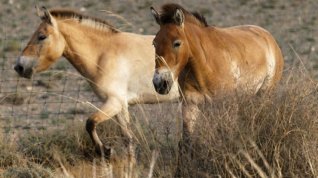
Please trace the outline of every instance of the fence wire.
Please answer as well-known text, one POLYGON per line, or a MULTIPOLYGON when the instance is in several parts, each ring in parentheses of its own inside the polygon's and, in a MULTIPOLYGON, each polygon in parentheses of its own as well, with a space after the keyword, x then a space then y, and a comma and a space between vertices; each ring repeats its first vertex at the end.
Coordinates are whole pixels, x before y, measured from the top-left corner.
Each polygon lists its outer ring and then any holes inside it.
POLYGON ((17 73, 13 69, 16 59, 21 51, 21 47, 25 46, 25 42, 17 39, 1 39, 0 68, 0 125, 6 132, 14 128, 31 129, 43 129, 60 125, 68 121, 79 120, 84 120, 95 110, 89 106, 81 103, 85 102, 89 102, 98 107, 101 104, 98 98, 95 96, 88 83, 65 59, 61 59, 52 67, 46 71, 38 74, 35 74, 32 79, 26 79, 19 77, 17 73))

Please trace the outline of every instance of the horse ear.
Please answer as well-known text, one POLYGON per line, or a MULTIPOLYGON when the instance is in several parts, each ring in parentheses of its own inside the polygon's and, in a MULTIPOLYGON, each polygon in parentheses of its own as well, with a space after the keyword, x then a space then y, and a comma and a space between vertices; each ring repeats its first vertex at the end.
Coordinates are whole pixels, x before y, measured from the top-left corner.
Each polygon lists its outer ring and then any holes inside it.
POLYGON ((53 19, 50 13, 47 9, 46 7, 42 6, 42 12, 45 13, 41 16, 40 16, 42 20, 43 21, 51 25, 53 25, 53 19))
POLYGON ((36 12, 38 17, 42 18, 42 16, 44 16, 43 12, 41 11, 37 5, 35 6, 36 12))
POLYGON ((156 21, 159 25, 161 24, 160 20, 160 16, 158 12, 152 7, 150 7, 152 15, 153 15, 156 21))
POLYGON ((174 20, 176 24, 183 27, 184 21, 184 14, 182 10, 181 9, 177 9, 174 16, 174 20))

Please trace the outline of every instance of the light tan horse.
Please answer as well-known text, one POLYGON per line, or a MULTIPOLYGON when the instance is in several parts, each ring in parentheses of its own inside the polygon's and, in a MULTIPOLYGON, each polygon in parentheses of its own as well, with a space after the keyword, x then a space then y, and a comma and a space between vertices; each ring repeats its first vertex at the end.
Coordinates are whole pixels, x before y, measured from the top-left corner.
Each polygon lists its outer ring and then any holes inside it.
POLYGON ((198 111, 197 105, 215 96, 234 91, 241 91, 249 93, 255 93, 270 90, 278 83, 281 78, 284 63, 281 51, 277 43, 270 33, 258 26, 245 25, 227 28, 221 28, 208 26, 204 17, 197 13, 191 13, 187 11, 179 5, 175 4, 167 4, 162 7, 160 14, 153 8, 151 9, 156 21, 160 25, 160 29, 153 42, 156 53, 156 68, 153 79, 153 82, 157 92, 161 94, 168 94, 175 80, 179 82, 181 91, 185 99, 182 104, 183 124, 183 142, 189 142, 189 136, 193 133, 193 129, 198 111))
POLYGON ((96 126, 100 123, 116 116, 122 128, 123 133, 131 140, 132 136, 128 127, 129 123, 128 108, 128 104, 145 103, 155 103, 163 101, 167 101, 178 98, 178 91, 176 86, 170 95, 166 96, 161 96, 156 93, 153 87, 152 80, 155 65, 154 50, 152 43, 154 36, 147 36, 130 33, 121 32, 103 20, 87 16, 80 13, 69 10, 58 9, 49 11, 44 8, 40 11, 38 8, 38 14, 42 20, 42 22, 34 33, 27 45, 18 59, 14 68, 22 77, 31 78, 34 73, 40 72, 46 70, 62 56, 66 58, 90 84, 96 93, 104 103, 100 110, 87 119, 86 128, 93 142, 96 147, 96 151, 108 157, 110 153, 109 149, 104 147, 96 132, 96 126))

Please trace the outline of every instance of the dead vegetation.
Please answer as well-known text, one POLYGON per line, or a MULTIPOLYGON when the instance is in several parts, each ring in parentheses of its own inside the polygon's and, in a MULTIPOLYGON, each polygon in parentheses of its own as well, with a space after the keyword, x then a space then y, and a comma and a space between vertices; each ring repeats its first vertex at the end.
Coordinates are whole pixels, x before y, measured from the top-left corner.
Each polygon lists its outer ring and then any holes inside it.
MULTIPOLYGON (((304 70, 289 70, 281 84, 275 92, 258 96, 236 96, 216 98, 213 103, 206 104, 202 107, 202 112, 193 139, 193 154, 190 158, 184 155, 183 159, 187 161, 185 168, 189 177, 318 177, 318 171, 318 118, 318 85, 307 76, 304 70)), ((7 136, 2 135, 0 145, 0 172, 3 177, 69 177, 118 176, 123 172, 125 163, 124 154, 122 147, 121 138, 115 123, 108 122, 99 130, 105 141, 109 142, 116 150, 110 164, 94 154, 90 140, 85 132, 82 124, 72 124, 61 130, 51 130, 26 134, 20 136, 18 141, 14 142, 8 140, 7 136)), ((176 122, 178 116, 163 118, 176 111, 168 108, 164 111, 150 113, 154 117, 159 116, 157 122, 146 122, 150 119, 134 116, 132 126, 136 137, 138 165, 136 171, 139 177, 146 177, 150 174, 154 177, 172 177, 175 169, 177 157, 177 126, 172 127, 176 122)), ((139 112, 144 112, 142 106, 139 112)), ((149 117, 145 113, 144 117, 149 117)))
POLYGON ((318 83, 311 80, 298 71, 292 70, 284 82, 274 93, 257 96, 236 96, 217 99, 211 104, 205 105, 198 125, 193 145, 194 154, 186 168, 189 172, 189 177, 213 177, 217 176, 226 177, 317 177, 318 163, 318 158, 315 153, 318 151, 318 107, 317 103, 318 95, 318 83))

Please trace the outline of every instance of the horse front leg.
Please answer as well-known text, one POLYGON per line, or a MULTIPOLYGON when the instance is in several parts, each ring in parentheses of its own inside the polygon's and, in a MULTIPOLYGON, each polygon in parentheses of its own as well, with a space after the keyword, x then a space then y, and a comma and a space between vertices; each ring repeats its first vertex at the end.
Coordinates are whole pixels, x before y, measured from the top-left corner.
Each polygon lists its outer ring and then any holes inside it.
POLYGON ((182 138, 179 142, 179 147, 178 160, 177 167, 175 175, 175 177, 187 177, 190 175, 185 171, 189 169, 186 168, 186 163, 191 160, 193 148, 192 147, 192 142, 191 138, 194 131, 194 128, 197 117, 198 119, 199 111, 197 105, 193 104, 183 104, 182 108, 183 126, 182 138))
POLYGON ((128 107, 124 107, 121 113, 117 115, 118 121, 121 127, 121 130, 124 137, 125 143, 124 141, 126 148, 127 146, 127 158, 128 164, 126 172, 127 177, 134 177, 133 174, 134 174, 134 170, 136 163, 135 150, 134 137, 130 127, 130 119, 128 109, 128 107))
POLYGON ((100 110, 89 117, 86 123, 86 129, 95 147, 96 152, 102 156, 108 159, 110 158, 111 150, 111 149, 104 146, 99 137, 96 131, 96 126, 100 123, 104 121, 108 120, 119 113, 122 109, 122 103, 118 98, 114 97, 109 97, 106 102, 101 108, 100 110))

